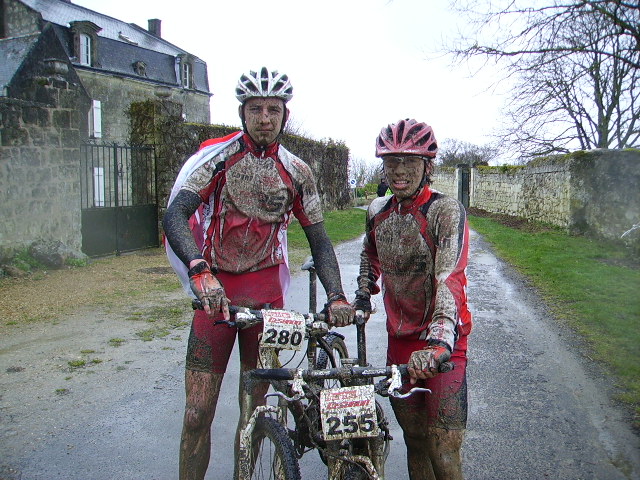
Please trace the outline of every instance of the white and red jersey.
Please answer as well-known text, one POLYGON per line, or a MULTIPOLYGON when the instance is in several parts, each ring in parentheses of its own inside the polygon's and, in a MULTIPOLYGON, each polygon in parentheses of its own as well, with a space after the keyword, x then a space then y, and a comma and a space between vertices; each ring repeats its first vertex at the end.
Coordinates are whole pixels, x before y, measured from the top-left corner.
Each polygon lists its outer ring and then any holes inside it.
POLYGON ((179 187, 198 194, 203 202, 200 221, 202 229, 195 241, 202 246, 203 257, 218 270, 233 273, 240 273, 259 270, 284 263, 286 254, 283 245, 287 227, 294 214, 303 227, 323 221, 321 205, 313 174, 309 166, 276 142, 263 149, 258 148, 248 135, 244 134, 233 140, 214 156, 193 170, 179 187))
POLYGON ((390 336, 409 339, 437 340, 448 344, 452 350, 457 337, 470 333, 472 325, 471 313, 468 308, 466 290, 467 282, 465 270, 467 265, 469 233, 464 207, 457 201, 425 186, 409 207, 402 206, 394 196, 376 198, 369 207, 358 281, 359 288, 366 288, 373 294, 380 292, 377 282, 381 278, 384 303, 387 316, 387 330, 390 336))

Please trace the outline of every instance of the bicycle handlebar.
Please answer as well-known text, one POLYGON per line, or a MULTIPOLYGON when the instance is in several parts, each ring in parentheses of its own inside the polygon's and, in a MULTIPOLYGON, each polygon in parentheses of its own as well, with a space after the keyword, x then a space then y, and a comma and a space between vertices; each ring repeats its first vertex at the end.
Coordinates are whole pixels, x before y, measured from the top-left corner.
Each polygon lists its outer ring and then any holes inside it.
MULTIPOLYGON (((377 367, 347 366, 327 369, 307 369, 301 370, 301 375, 304 381, 331 379, 349 379, 363 378, 388 377, 392 375, 394 366, 377 367)), ((273 381, 292 380, 295 378, 299 371, 298 369, 288 368, 277 368, 273 369, 254 369, 249 371, 250 376, 258 380, 275 380, 273 381)), ((445 373, 454 369, 454 365, 451 361, 440 364, 439 373, 445 373)), ((407 364, 397 365, 400 374, 404 376, 408 375, 407 364)))
MULTIPOLYGON (((214 323, 217 324, 226 324, 231 327, 236 327, 240 329, 248 328, 263 322, 263 317, 262 310, 245 307, 231 305, 228 307, 230 313, 236 316, 236 320, 219 320, 214 323)), ((326 317, 323 313, 308 313, 306 314, 300 314, 308 321, 325 321, 326 317)), ((192 299, 192 308, 195 310, 203 310, 202 302, 198 299, 192 299)))
MULTIPOLYGON (((405 398, 417 392, 431 392, 428 388, 414 387, 409 392, 403 393, 398 392, 402 385, 401 377, 408 375, 407 364, 378 367, 346 366, 328 369, 289 369, 285 368, 269 369, 254 369, 245 373, 254 380, 261 381, 288 381, 300 379, 306 382, 329 379, 340 379, 344 380, 365 379, 379 377, 387 377, 378 382, 375 388, 376 392, 383 396, 391 395, 396 398, 405 398)), ((454 364, 450 362, 446 362, 440 365, 439 372, 443 373, 453 370, 454 364)), ((290 401, 297 398, 291 398, 275 393, 285 399, 290 401)))

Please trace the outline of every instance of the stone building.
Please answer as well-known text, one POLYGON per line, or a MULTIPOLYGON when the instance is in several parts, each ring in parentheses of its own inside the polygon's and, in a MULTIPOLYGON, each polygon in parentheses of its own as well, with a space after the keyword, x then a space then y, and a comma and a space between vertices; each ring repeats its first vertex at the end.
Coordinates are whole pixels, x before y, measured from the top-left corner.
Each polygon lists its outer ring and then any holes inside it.
POLYGON ((128 144, 129 126, 125 112, 131 103, 157 97, 164 98, 170 97, 173 103, 181 104, 183 118, 188 122, 209 123, 209 91, 206 62, 161 38, 161 20, 149 19, 148 30, 98 13, 64 0, 3 0, 4 18, 0 38, 16 38, 40 33, 46 25, 50 24, 63 47, 67 58, 76 72, 92 103, 87 119, 89 138, 128 144))
MULTIPOLYGON (((151 18, 147 29, 106 16, 64 0, 0 0, 0 177, 0 259, 41 239, 56 240, 73 249, 87 251, 86 237, 96 233, 94 221, 98 221, 106 229, 96 237, 105 238, 105 234, 130 238, 138 233, 127 230, 120 220, 130 218, 139 225, 141 219, 132 215, 132 207, 156 187, 143 184, 141 173, 149 173, 149 164, 136 171, 133 163, 140 155, 130 154, 127 160, 105 158, 89 165, 86 144, 129 144, 130 126, 126 112, 132 103, 152 99, 170 99, 186 122, 209 123, 210 118, 207 67, 206 62, 161 38, 161 20, 151 18), (115 206, 131 208, 123 215, 109 216, 115 200, 115 206)), ((154 216, 153 208, 147 208, 145 215, 154 216)))

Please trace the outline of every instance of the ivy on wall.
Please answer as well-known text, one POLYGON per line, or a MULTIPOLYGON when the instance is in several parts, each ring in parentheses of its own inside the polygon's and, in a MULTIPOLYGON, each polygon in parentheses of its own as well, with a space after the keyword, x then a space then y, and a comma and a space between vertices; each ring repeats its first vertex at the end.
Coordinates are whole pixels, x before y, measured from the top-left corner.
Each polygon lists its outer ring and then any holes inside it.
MULTIPOLYGON (((132 103, 126 113, 130 118, 130 144, 135 145, 154 145, 156 152, 157 185, 160 207, 165 206, 173 183, 181 167, 189 156, 198 150, 200 143, 211 138, 218 138, 240 130, 239 127, 185 123, 182 118, 182 105, 166 100, 149 100, 132 103)), ((316 177, 318 188, 325 210, 348 208, 350 202, 348 183, 348 165, 349 149, 344 143, 331 140, 317 141, 294 135, 283 135, 280 140, 283 146, 310 165, 316 177)))

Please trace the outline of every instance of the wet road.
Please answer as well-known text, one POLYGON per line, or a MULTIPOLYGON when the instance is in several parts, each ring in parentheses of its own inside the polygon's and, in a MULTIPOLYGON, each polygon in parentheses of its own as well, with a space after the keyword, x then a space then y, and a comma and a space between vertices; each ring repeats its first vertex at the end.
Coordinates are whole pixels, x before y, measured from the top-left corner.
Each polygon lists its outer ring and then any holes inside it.
MULTIPOLYGON (((469 295, 475 326, 469 341, 469 424, 463 451, 466 480, 515 479, 528 480, 551 479, 640 479, 640 446, 638 437, 632 433, 620 412, 607 399, 600 374, 575 352, 579 345, 568 330, 557 327, 534 294, 493 254, 479 236, 473 233, 469 269, 469 295)), ((98 377, 81 402, 68 403, 68 397, 52 402, 37 397, 24 400, 31 413, 32 437, 27 443, 6 426, 12 419, 2 412, 1 460, 0 479, 64 479, 68 480, 157 479, 177 479, 177 456, 183 405, 183 359, 187 333, 183 329, 181 345, 169 349, 161 339, 143 343, 144 347, 132 350, 128 370, 98 377), (38 425, 38 413, 48 420, 38 425)), ((235 351, 224 384, 213 429, 214 445, 207 480, 232 478, 232 440, 237 418, 237 372, 235 351)), ((386 335, 381 311, 370 319, 367 333, 369 362, 379 365, 384 363, 386 335)), ((354 292, 360 242, 343 243, 337 250, 346 291, 354 292)), ((392 420, 393 443, 387 465, 387 479, 407 480, 402 435, 392 420)), ((294 277, 288 300, 290 308, 307 310, 307 283, 304 275, 294 277)), ((304 480, 326 479, 326 471, 315 452, 309 452, 301 461, 304 480)), ((355 352, 355 332, 344 329, 351 352, 355 352)), ((10 414, 20 415, 14 407, 10 414)))

